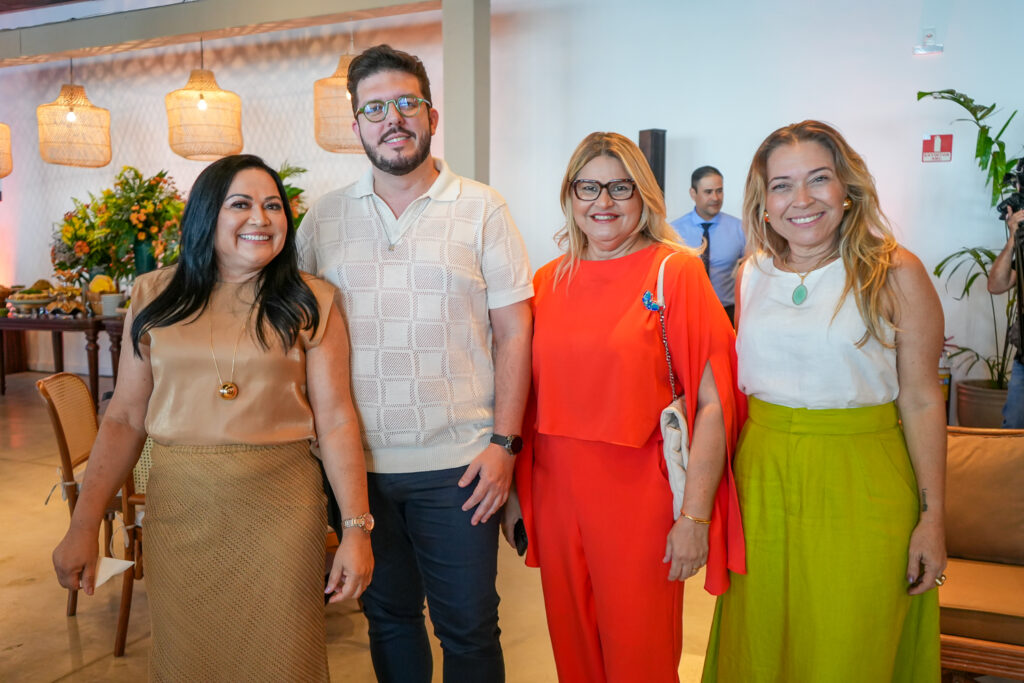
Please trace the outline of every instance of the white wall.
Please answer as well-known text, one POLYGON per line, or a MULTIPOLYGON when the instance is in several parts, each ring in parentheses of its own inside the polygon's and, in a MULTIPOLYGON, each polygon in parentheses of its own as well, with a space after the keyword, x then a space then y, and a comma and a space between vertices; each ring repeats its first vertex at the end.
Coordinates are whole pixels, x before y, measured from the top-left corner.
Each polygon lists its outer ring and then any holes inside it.
MULTIPOLYGON (((1024 105, 1012 68, 1012 41, 993 32, 996 26, 1018 26, 1024 19, 1024 5, 990 0, 870 0, 826 3, 801 0, 772 4, 743 0, 700 3, 689 0, 492 0, 491 184, 506 196, 536 267, 557 255, 551 237, 562 221, 556 193, 569 155, 582 136, 594 130, 616 130, 635 138, 639 128, 664 128, 668 130, 667 195, 670 219, 689 210, 688 179, 692 168, 707 163, 720 167, 726 178, 726 212, 739 213, 743 180, 754 148, 775 128, 807 117, 834 123, 867 160, 898 237, 931 268, 945 255, 964 245, 1003 246, 1003 228, 988 206, 988 193, 973 160, 975 130, 970 124, 953 122, 961 110, 947 102, 916 101, 916 91, 954 87, 987 104, 997 100, 1007 113, 1024 105), (921 164, 921 140, 926 134, 954 133, 953 163, 921 164), (940 56, 914 57, 911 51, 924 25, 935 25, 946 51, 940 56)), ((115 159, 106 169, 88 170, 49 166, 38 160, 34 113, 36 104, 53 100, 66 76, 66 63, 0 69, 0 119, 14 130, 15 172, 4 181, 0 215, 0 283, 27 282, 49 274, 48 247, 52 225, 70 205, 70 199, 107 186, 120 166, 132 163, 148 174, 166 167, 185 189, 203 166, 175 157, 167 147, 163 94, 183 85, 196 59, 195 47, 178 47, 76 61, 75 74, 95 104, 111 108, 115 159)), ((311 170, 298 181, 314 196, 355 178, 366 165, 360 157, 324 153, 312 140, 312 81, 332 73, 338 56, 348 44, 348 26, 336 26, 207 43, 207 61, 222 86, 243 96, 245 149, 277 164, 287 159, 311 170)), ((355 23, 357 48, 384 41, 422 56, 433 79, 435 101, 442 101, 440 12, 355 23)), ((991 350, 990 320, 980 286, 969 303, 943 295, 948 331, 959 342, 991 350)), ((1007 130, 1011 153, 1020 153, 1024 137, 1024 117, 1007 130)), ((48 368, 48 339, 32 344, 32 365, 48 368)), ((70 338, 66 344, 69 368, 84 370, 84 355, 70 338)))

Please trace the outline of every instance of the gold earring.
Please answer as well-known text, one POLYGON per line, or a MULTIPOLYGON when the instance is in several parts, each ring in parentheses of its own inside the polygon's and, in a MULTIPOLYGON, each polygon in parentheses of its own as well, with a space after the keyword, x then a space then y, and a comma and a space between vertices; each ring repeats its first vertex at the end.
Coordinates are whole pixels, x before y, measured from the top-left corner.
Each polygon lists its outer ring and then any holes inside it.
POLYGON ((850 197, 846 197, 843 202, 842 206, 844 210, 849 210, 853 205, 852 199, 850 197))
POLYGON ((770 223, 768 212, 765 210, 763 213, 763 219, 766 224, 770 223))

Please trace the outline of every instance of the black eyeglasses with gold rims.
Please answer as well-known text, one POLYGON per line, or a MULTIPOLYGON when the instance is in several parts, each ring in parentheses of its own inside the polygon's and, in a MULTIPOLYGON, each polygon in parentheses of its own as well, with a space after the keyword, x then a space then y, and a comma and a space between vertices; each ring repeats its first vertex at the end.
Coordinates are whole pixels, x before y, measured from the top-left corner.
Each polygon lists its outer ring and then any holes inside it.
POLYGON ((376 100, 368 101, 356 111, 356 115, 362 114, 369 122, 382 122, 387 116, 388 105, 394 105, 398 112, 404 117, 412 117, 418 114, 421 104, 425 104, 428 109, 433 105, 426 99, 410 95, 405 95, 384 101, 376 100))
POLYGON ((628 200, 633 196, 636 186, 634 180, 626 178, 612 180, 606 183, 601 183, 595 180, 581 179, 574 180, 571 184, 575 195, 580 201, 595 201, 600 195, 602 190, 607 190, 611 199, 618 201, 628 200))

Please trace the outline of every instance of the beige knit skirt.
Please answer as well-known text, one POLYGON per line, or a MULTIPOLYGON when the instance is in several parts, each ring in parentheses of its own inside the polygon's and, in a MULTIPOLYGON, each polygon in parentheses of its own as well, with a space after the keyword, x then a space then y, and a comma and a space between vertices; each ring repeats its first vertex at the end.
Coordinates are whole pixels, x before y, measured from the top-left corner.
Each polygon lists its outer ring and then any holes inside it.
POLYGON ((154 443, 144 523, 144 564, 152 622, 151 681, 328 681, 323 600, 326 512, 320 469, 306 441, 274 446, 164 446, 154 443))

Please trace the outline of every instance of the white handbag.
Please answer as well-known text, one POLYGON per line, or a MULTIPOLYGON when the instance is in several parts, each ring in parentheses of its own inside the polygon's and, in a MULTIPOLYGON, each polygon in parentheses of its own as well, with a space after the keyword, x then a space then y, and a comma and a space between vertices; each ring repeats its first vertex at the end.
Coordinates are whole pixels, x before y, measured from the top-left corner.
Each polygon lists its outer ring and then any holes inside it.
POLYGON ((666 263, 673 254, 669 254, 661 263, 658 274, 656 299, 652 300, 650 292, 645 292, 643 299, 645 306, 650 310, 657 311, 660 321, 662 339, 668 365, 669 383, 672 393, 672 402, 661 412, 660 423, 663 440, 663 448, 669 482, 673 495, 673 518, 678 519, 681 514, 689 453, 688 448, 688 431, 686 417, 685 397, 676 394, 675 381, 670 351, 668 345, 665 321, 665 302, 663 288, 664 273, 666 263))

